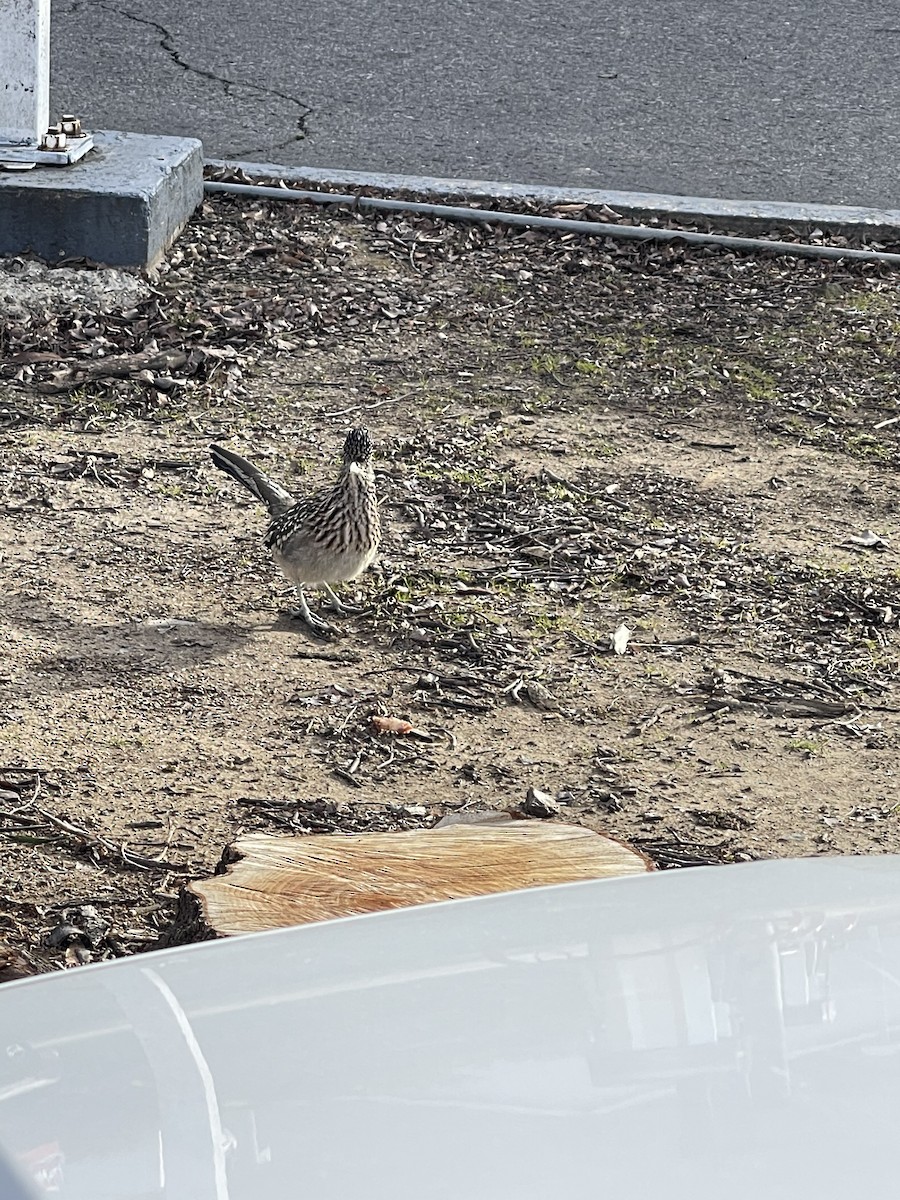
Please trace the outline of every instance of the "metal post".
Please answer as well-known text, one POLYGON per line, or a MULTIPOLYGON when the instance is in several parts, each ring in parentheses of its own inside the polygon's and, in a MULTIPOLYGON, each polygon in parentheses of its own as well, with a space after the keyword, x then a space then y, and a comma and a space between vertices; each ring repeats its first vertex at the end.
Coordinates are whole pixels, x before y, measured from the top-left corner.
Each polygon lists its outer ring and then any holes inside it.
POLYGON ((0 145, 32 146, 35 150, 49 125, 49 0, 0 0, 0 145))
POLYGON ((91 136, 82 132, 79 121, 71 115, 64 115, 58 125, 49 125, 50 0, 0 0, 0 165, 12 169, 28 169, 38 164, 67 165, 83 157, 94 145, 91 136))

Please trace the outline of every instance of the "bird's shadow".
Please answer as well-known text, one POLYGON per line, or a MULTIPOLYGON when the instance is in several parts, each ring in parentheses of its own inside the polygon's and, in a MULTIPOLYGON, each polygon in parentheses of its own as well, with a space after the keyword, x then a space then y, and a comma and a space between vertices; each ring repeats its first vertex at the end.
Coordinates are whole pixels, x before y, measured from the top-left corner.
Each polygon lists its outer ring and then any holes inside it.
POLYGON ((31 662, 28 673, 50 674, 54 691, 73 691, 116 680, 121 684, 131 678, 156 676, 216 660, 228 654, 258 631, 259 626, 243 626, 179 617, 98 623, 86 623, 32 601, 18 604, 13 611, 4 613, 4 624, 20 629, 29 638, 55 647, 31 662))

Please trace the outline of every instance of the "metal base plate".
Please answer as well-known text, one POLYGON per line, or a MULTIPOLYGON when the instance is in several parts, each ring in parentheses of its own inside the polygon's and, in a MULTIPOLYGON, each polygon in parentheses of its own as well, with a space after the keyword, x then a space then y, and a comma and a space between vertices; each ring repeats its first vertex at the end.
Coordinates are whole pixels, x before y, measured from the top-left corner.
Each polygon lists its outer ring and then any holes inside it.
POLYGON ((94 146, 92 134, 85 134, 77 138, 70 138, 64 148, 53 150, 43 150, 33 146, 4 146, 0 143, 0 168, 15 170, 26 170, 38 165, 49 165, 64 166, 73 164, 85 156, 94 146))

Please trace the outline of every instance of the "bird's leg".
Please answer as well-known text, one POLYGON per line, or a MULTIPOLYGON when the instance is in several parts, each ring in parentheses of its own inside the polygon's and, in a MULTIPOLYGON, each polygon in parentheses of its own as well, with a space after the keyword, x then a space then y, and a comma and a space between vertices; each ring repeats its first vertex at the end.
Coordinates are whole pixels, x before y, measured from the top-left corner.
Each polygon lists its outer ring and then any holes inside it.
POLYGON ((298 585, 296 589, 300 608, 290 613, 291 618, 302 620, 312 632, 321 636, 328 636, 338 632, 328 622, 312 613, 309 607, 302 587, 298 585))
POLYGON ((356 606, 348 605, 341 601, 329 584, 323 582, 322 587, 329 599, 332 609, 339 614, 345 614, 356 615, 362 613, 364 610, 356 606))

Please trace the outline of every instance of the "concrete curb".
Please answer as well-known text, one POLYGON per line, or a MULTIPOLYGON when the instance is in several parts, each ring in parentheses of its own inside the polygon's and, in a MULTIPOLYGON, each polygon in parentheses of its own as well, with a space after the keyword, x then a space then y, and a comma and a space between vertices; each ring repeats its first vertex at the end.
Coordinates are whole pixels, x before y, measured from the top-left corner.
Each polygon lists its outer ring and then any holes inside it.
POLYGON ((734 200, 649 193, 546 186, 386 173, 373 173, 226 160, 206 160, 207 167, 239 169, 251 177, 281 179, 288 182, 335 186, 345 190, 368 188, 394 193, 399 191, 420 194, 446 202, 481 199, 503 202, 536 201, 545 204, 573 203, 608 207, 623 216, 638 220, 670 218, 732 230, 763 231, 785 226, 810 230, 817 228, 833 233, 896 234, 900 231, 900 210, 784 202, 734 200))

